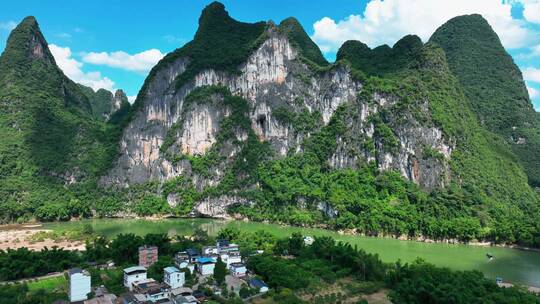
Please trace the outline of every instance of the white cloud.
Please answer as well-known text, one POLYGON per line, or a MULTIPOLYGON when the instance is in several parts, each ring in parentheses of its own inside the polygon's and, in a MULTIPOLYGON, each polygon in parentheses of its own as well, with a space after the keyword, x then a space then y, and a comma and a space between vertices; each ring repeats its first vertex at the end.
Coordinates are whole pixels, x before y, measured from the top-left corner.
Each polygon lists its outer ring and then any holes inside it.
POLYGON ((133 95, 131 96, 127 96, 129 103, 132 104, 134 103, 137 96, 138 95, 133 95))
POLYGON ((81 69, 84 65, 72 57, 72 53, 69 47, 61 47, 50 43, 49 48, 54 57, 57 64, 67 77, 76 82, 90 87, 95 90, 102 88, 113 92, 115 83, 111 79, 102 76, 100 72, 95 71, 89 72, 83 72, 81 69))
POLYGON ((534 98, 540 97, 540 92, 536 89, 532 87, 527 86, 529 87, 527 88, 529 93, 529 95, 531 99, 536 99, 534 98))
POLYGON ((162 37, 167 43, 174 44, 180 44, 185 42, 185 39, 181 38, 182 37, 177 37, 173 35, 165 35, 162 37))
POLYGON ((14 21, 8 21, 6 22, 0 22, 0 29, 3 30, 10 31, 14 29, 17 25, 18 24, 14 21))
POLYGON ((526 81, 540 83, 540 69, 535 68, 531 67, 528 67, 523 70, 523 76, 526 81))
POLYGON ((99 65, 104 65, 116 68, 118 68, 130 71, 147 72, 165 55, 156 49, 151 49, 132 55, 131 55, 123 51, 111 52, 110 53, 104 52, 93 52, 84 54, 82 59, 84 62, 99 65))
POLYGON ((536 45, 538 46, 535 46, 531 48, 532 50, 532 54, 536 56, 539 55, 540 55, 540 45, 536 45))
POLYGON ((508 48, 516 48, 528 46, 529 31, 523 20, 514 19, 511 13, 512 5, 509 1, 495 0, 407 0, 371 0, 367 5, 363 15, 352 15, 342 20, 336 21, 330 18, 325 17, 314 23, 314 33, 312 37, 319 45, 324 52, 336 51, 343 42, 350 39, 359 40, 372 47, 384 44, 392 45, 403 36, 409 34, 416 34, 426 41, 438 27, 453 17, 467 14, 478 13, 484 16, 499 35, 504 46, 508 48))
POLYGON ((540 24, 540 1, 538 0, 527 0, 523 2, 523 9, 524 7, 523 14, 524 16, 527 21, 540 24))
POLYGON ((70 34, 65 32, 62 32, 55 34, 56 37, 64 39, 69 39, 73 36, 70 34))

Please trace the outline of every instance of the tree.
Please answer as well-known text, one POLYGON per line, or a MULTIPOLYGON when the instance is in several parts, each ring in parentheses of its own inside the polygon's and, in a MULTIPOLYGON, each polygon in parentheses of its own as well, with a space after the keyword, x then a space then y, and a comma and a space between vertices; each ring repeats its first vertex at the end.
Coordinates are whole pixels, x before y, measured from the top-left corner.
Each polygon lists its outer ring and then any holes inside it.
POLYGON ((118 265, 134 263, 138 263, 138 247, 143 245, 143 239, 139 236, 130 233, 128 234, 119 234, 110 245, 113 261, 118 265))
POLYGON ((294 255, 296 256, 300 254, 301 250, 303 249, 305 245, 304 242, 304 238, 301 233, 295 232, 291 235, 291 236, 289 240, 289 254, 294 255))
POLYGON ((148 268, 148 277, 150 277, 158 281, 162 281, 163 279, 163 274, 164 268, 165 268, 174 264, 173 258, 171 256, 161 255, 156 263, 155 263, 148 268))
POLYGON ((219 256, 216 264, 214 270, 214 278, 218 284, 222 285, 225 281, 225 277, 227 273, 227 270, 226 265, 222 260, 220 256, 219 256))
POLYGON ((87 261, 104 261, 107 259, 111 258, 111 252, 108 247, 110 243, 108 239, 100 236, 96 238, 92 241, 86 240, 86 249, 85 253, 87 261))
POLYGON ((153 246, 157 246, 158 247, 158 251, 160 255, 169 253, 171 248, 170 239, 167 234, 163 233, 159 234, 149 234, 145 235, 144 240, 145 241, 143 241, 145 245, 153 246))

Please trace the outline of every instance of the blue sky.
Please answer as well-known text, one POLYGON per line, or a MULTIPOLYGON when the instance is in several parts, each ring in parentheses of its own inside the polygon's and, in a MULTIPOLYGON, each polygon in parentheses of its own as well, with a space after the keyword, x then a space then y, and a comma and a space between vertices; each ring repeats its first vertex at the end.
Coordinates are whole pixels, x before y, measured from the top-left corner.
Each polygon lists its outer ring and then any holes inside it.
MULTIPOLYGON (((60 1, 27 0, 23 2, 10 1, 3 4, 0 13, 0 50, 4 49, 10 29, 25 16, 32 15, 36 17, 57 61, 66 74, 74 80, 96 88, 103 87, 109 89, 123 88, 130 97, 136 95, 150 68, 165 54, 191 40, 197 28, 197 22, 201 11, 210 1, 205 0, 103 1, 60 1)), ((434 30, 451 17, 471 13, 481 13, 496 30, 505 46, 524 73, 531 96, 536 108, 540 110, 540 0, 415 0, 297 0, 293 1, 277 0, 270 1, 222 0, 232 17, 238 20, 249 22, 272 20, 278 23, 286 17, 293 16, 297 18, 330 60, 334 59, 335 53, 343 41, 350 39, 360 40, 372 47, 385 43, 391 45, 405 34, 418 34, 425 42, 434 30)))

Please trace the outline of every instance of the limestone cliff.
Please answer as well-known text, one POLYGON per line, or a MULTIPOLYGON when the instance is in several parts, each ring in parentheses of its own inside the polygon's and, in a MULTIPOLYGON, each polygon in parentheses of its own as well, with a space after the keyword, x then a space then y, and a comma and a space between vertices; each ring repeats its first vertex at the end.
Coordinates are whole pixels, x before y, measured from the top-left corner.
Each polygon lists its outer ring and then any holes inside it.
MULTIPOLYGON (((428 100, 416 100, 419 106, 411 110, 395 111, 394 107, 400 103, 400 97, 375 91, 362 98, 363 81, 355 78, 346 64, 336 64, 321 71, 314 70, 310 64, 302 55, 302 51, 281 28, 269 22, 264 32, 259 36, 262 41, 238 67, 235 73, 210 68, 201 70, 179 88, 176 84, 177 77, 185 72, 190 63, 190 58, 179 57, 154 71, 143 95, 139 95, 140 110, 124 131, 120 144, 120 155, 113 169, 101 180, 105 184, 125 187, 153 180, 164 181, 180 176, 190 176, 196 183, 197 189, 202 190, 206 186, 216 184, 223 175, 228 162, 239 150, 231 142, 228 149, 221 149, 220 153, 225 157, 221 165, 214 166, 209 176, 201 176, 192 170, 192 165, 186 158, 203 155, 216 143, 222 120, 231 114, 231 109, 218 102, 203 102, 195 100, 186 105, 186 98, 197 88, 208 86, 221 86, 226 88, 235 96, 239 96, 246 100, 249 106, 249 117, 251 128, 261 142, 269 142, 276 158, 283 157, 288 153, 301 152, 303 140, 329 122, 338 108, 347 104, 350 111, 347 116, 347 131, 343 137, 335 138, 339 145, 327 162, 332 168, 352 168, 374 161, 380 170, 396 170, 404 177, 426 188, 445 187, 450 177, 449 161, 453 146, 444 139, 442 131, 435 126, 419 122, 417 112, 429 117, 428 100), (294 121, 283 118, 288 115, 308 115, 314 119, 313 128, 299 128, 294 121), (379 132, 383 127, 396 142, 390 146, 379 132), (184 155, 183 161, 171 159, 168 155, 184 155), (427 150, 433 151, 442 157, 425 154, 427 150), (381 112, 392 114, 381 119, 381 112)), ((201 214, 216 215, 204 201, 205 208, 197 208, 201 214)), ((235 135, 240 142, 248 140, 245 130, 235 135)), ((171 204, 177 203, 172 199, 171 204)))

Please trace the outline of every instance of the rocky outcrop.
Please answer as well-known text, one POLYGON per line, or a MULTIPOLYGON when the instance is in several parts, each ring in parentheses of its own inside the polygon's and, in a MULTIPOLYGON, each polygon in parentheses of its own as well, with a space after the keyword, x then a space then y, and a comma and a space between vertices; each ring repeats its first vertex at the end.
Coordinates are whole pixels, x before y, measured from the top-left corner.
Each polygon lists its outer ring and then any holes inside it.
POLYGON ((243 204, 247 204, 250 202, 246 199, 241 197, 233 196, 228 196, 224 196, 216 197, 210 197, 205 199, 201 201, 194 207, 194 211, 197 216, 209 217, 218 218, 227 218, 227 208, 231 206, 243 204))
MULTIPOLYGON (((231 114, 229 109, 218 104, 196 103, 185 109, 186 97, 197 87, 217 85, 227 87, 232 94, 243 97, 250 105, 249 117, 253 131, 259 139, 270 143, 277 157, 284 156, 290 151, 302 151, 301 142, 312 134, 309 130, 297 131, 293 123, 282 121, 276 114, 277 109, 286 109, 292 112, 320 113, 321 126, 327 124, 340 106, 349 105, 352 110, 347 121, 348 130, 343 138, 338 138, 338 148, 328 161, 333 168, 352 168, 364 162, 375 161, 381 170, 396 170, 404 177, 427 188, 443 186, 447 183, 450 174, 447 162, 453 149, 446 141, 437 127, 422 124, 408 111, 397 112, 385 122, 392 130, 398 145, 390 151, 376 135, 376 126, 371 119, 381 111, 390 109, 400 101, 395 97, 374 93, 370 102, 358 97, 363 88, 362 82, 354 79, 346 65, 337 65, 325 71, 314 71, 301 60, 301 56, 286 36, 282 34, 273 26, 266 31, 266 39, 238 68, 239 72, 234 74, 212 69, 203 70, 180 88, 175 87, 175 78, 186 70, 189 59, 181 57, 156 72, 142 99, 143 107, 125 130, 120 146, 120 155, 113 169, 102 179, 102 183, 122 186, 154 180, 164 181, 180 175, 190 175, 199 190, 205 185, 216 182, 222 174, 224 166, 215 170, 212 178, 197 176, 188 161, 171 161, 167 153, 187 155, 204 155, 215 143, 221 120, 231 114), (164 151, 162 147, 167 137, 172 135, 174 143, 164 151), (425 150, 440 152, 441 157, 426 156, 425 150), (373 141, 373 149, 366 148, 366 141, 373 141)), ((219 216, 231 202, 245 202, 237 198, 214 198, 202 201, 194 208, 200 215, 219 216)), ((226 157, 230 159, 237 151, 231 146, 226 157)), ((428 116, 426 101, 418 101, 428 116)), ((242 141, 247 138, 247 134, 237 134, 237 140, 242 141)), ((327 213, 335 214, 327 207, 322 207, 327 213)))

